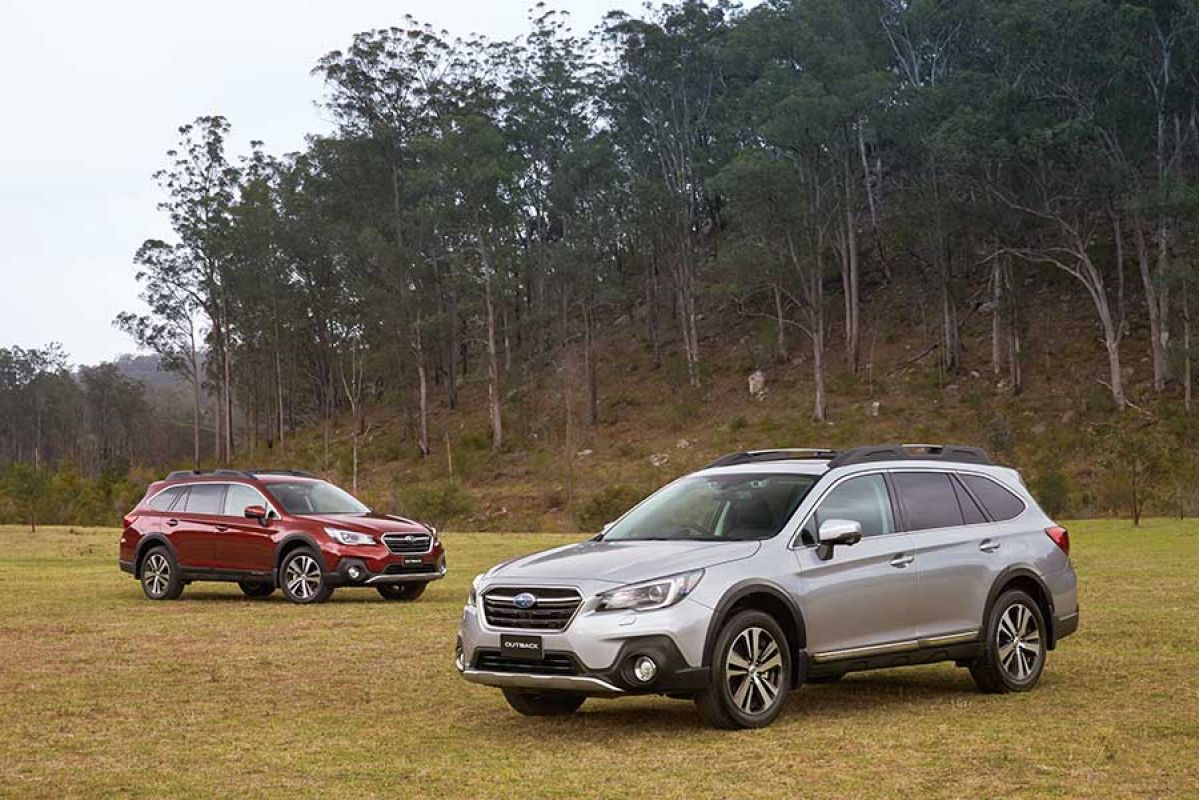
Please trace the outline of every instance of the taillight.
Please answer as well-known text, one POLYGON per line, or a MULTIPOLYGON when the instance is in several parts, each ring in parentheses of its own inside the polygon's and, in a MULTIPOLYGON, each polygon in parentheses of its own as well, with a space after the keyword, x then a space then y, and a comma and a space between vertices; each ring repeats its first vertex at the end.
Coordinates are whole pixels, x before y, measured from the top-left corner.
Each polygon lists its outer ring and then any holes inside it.
POLYGON ((1068 530, 1059 526, 1046 528, 1045 532, 1058 547, 1067 555, 1069 555, 1070 547, 1070 542, 1068 530))

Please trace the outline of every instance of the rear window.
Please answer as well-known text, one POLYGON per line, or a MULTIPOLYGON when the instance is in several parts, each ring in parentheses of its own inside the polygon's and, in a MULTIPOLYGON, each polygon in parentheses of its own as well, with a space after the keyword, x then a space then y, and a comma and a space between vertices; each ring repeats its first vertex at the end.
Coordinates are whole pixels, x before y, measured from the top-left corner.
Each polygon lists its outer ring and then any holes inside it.
POLYGON ((162 511, 168 511, 185 490, 185 487, 172 487, 160 492, 148 501, 147 506, 153 510, 162 511))
POLYGON ((959 526, 963 524, 963 516, 950 477, 947 473, 929 472, 898 472, 892 476, 897 491, 899 503, 909 531, 959 526))
POLYGON ((1023 512, 1025 505, 1017 496, 991 479, 979 476, 969 475, 962 475, 962 479, 982 504, 993 521, 1006 521, 1014 518, 1023 512))
POLYGON ((225 489, 225 484, 196 484, 191 486, 186 502, 186 509, 188 513, 221 514, 225 489))

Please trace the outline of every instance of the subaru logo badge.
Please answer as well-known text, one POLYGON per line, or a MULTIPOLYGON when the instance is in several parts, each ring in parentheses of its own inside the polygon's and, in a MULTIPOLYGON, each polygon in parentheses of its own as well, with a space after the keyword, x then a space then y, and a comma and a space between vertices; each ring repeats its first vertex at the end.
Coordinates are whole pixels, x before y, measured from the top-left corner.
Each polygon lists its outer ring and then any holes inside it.
POLYGON ((416 540, 416 537, 412 535, 407 535, 403 538, 405 542, 412 542, 416 540))
POLYGON ((536 602, 536 597, 532 594, 527 592, 523 592, 516 595, 513 599, 514 606, 519 609, 528 609, 534 606, 536 602))

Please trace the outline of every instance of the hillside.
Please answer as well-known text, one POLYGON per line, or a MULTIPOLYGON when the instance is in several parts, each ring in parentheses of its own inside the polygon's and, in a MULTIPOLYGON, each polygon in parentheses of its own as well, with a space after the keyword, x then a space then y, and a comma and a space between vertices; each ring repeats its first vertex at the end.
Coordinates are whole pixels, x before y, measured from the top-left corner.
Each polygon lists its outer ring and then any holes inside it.
MULTIPOLYGON (((990 368, 990 313, 984 308, 962 315, 963 368, 955 375, 941 375, 935 349, 938 334, 931 313, 923 320, 919 286, 883 286, 872 291, 864 350, 869 355, 860 377, 846 373, 833 324, 828 423, 811 423, 810 345, 798 332, 788 332, 788 360, 774 358, 775 329, 771 321, 739 319, 728 310, 709 313, 700 324, 705 383, 699 391, 690 389, 674 341, 664 342, 664 365, 656 370, 636 319, 621 318, 599 341, 599 424, 585 427, 582 353, 570 349, 535 374, 506 376, 504 417, 509 440, 501 453, 490 452, 484 375, 466 375, 456 412, 435 401, 431 414, 432 455, 417 457, 410 410, 378 405, 368 411, 369 431, 360 456, 360 493, 373 505, 419 516, 463 530, 591 530, 647 492, 725 452, 751 448, 809 446, 842 447, 871 442, 962 442, 985 446, 1005 462, 1021 468, 1047 508, 1077 516, 1127 513, 1128 480, 1118 461, 1106 466, 1130 429, 1147 449, 1157 441, 1176 441, 1182 401, 1176 392, 1153 399, 1146 333, 1133 324, 1122 349, 1132 409, 1117 415, 1102 380, 1102 349, 1092 317, 1070 284, 1043 273, 1029 277, 1024 390, 1018 398, 990 368), (747 377, 758 368, 766 375, 766 393, 760 400, 749 395, 747 377), (453 482, 446 454, 447 436, 452 453, 453 482)), ((323 428, 307 428, 265 462, 315 470, 349 486, 352 469, 347 417, 332 426, 327 464, 323 428)), ((1177 493, 1162 470, 1150 508, 1173 514, 1181 501, 1189 512, 1189 492, 1177 493)), ((262 453, 242 456, 242 464, 265 464, 262 453)))

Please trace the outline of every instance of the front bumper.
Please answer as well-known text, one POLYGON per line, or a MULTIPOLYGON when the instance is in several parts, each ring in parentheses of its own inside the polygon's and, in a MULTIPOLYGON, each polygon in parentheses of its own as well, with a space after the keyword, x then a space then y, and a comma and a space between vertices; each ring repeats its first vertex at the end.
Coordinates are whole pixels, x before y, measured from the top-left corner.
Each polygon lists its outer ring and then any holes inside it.
POLYGON ((384 584, 425 583, 439 580, 445 576, 447 569, 444 552, 436 552, 422 557, 404 557, 396 556, 380 560, 344 556, 337 560, 337 565, 325 575, 330 585, 336 587, 375 586, 384 584))
POLYGON ((643 612, 595 612, 597 597, 584 595, 584 603, 564 631, 550 631, 496 628, 488 624, 479 607, 464 607, 455 656, 456 667, 466 681, 495 687, 550 691, 567 691, 590 695, 644 694, 693 694, 707 686, 709 670, 702 665, 704 641, 713 611, 689 599, 663 610, 643 612), (523 663, 503 658, 501 651, 502 634, 540 635, 545 661, 523 663), (642 684, 632 674, 632 663, 641 656, 650 656, 658 667, 653 680, 642 684), (548 663, 553 658, 556 668, 548 663))

